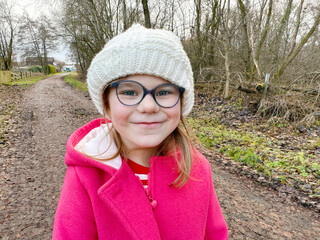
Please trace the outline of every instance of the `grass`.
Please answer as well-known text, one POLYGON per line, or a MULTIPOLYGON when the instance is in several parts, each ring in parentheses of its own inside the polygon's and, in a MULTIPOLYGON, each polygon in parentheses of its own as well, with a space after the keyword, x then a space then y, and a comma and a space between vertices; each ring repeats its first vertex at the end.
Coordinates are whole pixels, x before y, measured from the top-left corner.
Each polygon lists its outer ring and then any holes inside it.
POLYGON ((54 73, 56 74, 44 75, 32 76, 18 80, 12 81, 8 83, 4 84, 7 85, 11 86, 14 85, 30 85, 35 84, 39 81, 52 76, 62 74, 60 73, 54 73))
POLYGON ((233 129, 223 125, 211 116, 205 116, 205 112, 203 116, 195 118, 189 118, 188 122, 195 131, 196 135, 202 144, 207 148, 221 153, 233 161, 240 162, 245 165, 260 172, 268 178, 278 179, 283 183, 290 185, 298 185, 310 184, 314 195, 320 198, 320 169, 319 154, 315 155, 313 150, 317 149, 320 145, 320 141, 312 138, 308 139, 304 145, 299 148, 291 149, 288 146, 283 148, 284 142, 291 146, 296 146, 299 144, 294 142, 294 137, 290 136, 285 140, 271 134, 262 134, 255 130, 254 127, 244 123, 239 128, 233 129))
POLYGON ((77 79, 78 74, 75 72, 74 72, 70 73, 71 74, 65 76, 64 79, 66 82, 70 84, 74 87, 84 92, 88 92, 88 89, 86 84, 82 82, 77 79))

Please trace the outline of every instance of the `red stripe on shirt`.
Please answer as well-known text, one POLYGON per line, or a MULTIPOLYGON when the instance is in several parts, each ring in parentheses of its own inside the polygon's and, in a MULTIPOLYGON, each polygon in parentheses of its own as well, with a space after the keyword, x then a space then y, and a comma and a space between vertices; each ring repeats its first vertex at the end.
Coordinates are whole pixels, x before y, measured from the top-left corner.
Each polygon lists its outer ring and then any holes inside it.
POLYGON ((129 159, 128 158, 127 162, 129 166, 132 170, 136 176, 138 176, 141 182, 145 188, 148 186, 148 179, 140 179, 143 178, 148 178, 149 168, 139 164, 129 159), (140 175, 137 175, 138 174, 140 175))

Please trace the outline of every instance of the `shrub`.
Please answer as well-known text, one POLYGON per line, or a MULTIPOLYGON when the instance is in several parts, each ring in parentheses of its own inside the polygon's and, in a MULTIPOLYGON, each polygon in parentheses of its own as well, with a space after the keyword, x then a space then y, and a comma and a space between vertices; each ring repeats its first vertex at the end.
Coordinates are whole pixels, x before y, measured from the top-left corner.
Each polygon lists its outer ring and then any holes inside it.
POLYGON ((27 71, 36 72, 42 72, 42 67, 38 65, 34 65, 36 66, 30 66, 27 70, 27 71))
POLYGON ((49 71, 48 72, 49 74, 53 74, 56 73, 56 69, 55 66, 54 66, 50 64, 48 64, 49 71))

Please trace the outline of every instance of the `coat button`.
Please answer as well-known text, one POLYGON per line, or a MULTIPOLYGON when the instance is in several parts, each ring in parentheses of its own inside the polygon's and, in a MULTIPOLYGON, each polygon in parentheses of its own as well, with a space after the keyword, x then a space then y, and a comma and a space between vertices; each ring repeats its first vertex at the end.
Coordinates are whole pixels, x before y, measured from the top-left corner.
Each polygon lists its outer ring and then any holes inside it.
POLYGON ((157 201, 156 200, 152 200, 151 204, 152 208, 155 208, 157 205, 157 201))

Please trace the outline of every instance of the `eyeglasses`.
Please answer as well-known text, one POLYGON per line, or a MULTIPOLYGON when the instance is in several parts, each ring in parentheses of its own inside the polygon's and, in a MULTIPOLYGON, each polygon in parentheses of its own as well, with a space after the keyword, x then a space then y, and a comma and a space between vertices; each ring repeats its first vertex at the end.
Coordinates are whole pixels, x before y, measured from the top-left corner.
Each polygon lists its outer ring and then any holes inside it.
POLYGON ((119 101, 124 105, 129 106, 133 106, 139 104, 144 98, 149 92, 155 101, 160 107, 167 108, 171 108, 175 106, 178 102, 182 95, 185 90, 184 88, 171 83, 165 83, 158 86, 153 89, 149 90, 142 85, 138 82, 131 80, 125 80, 121 81, 113 82, 105 88, 105 95, 110 87, 114 87, 116 90, 116 94, 119 101))

